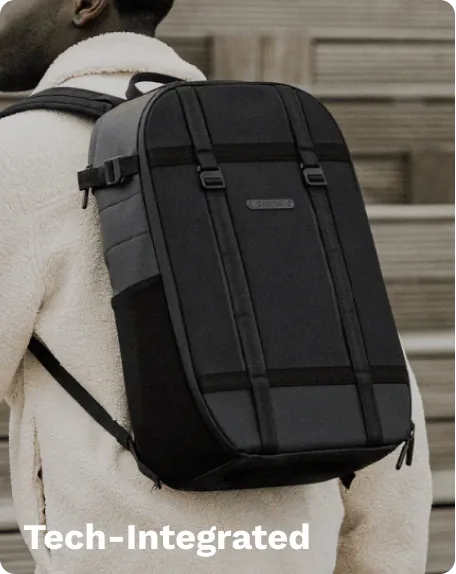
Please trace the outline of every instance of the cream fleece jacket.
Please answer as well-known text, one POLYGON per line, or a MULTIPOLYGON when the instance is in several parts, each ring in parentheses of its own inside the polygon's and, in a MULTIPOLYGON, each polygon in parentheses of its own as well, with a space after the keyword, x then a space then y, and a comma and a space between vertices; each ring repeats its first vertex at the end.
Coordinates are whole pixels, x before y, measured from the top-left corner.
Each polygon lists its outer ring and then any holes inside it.
MULTIPOLYGON (((288 533, 310 523, 310 550, 221 550, 212 558, 198 557, 195 550, 133 551, 118 543, 107 544, 106 550, 47 550, 42 546, 32 552, 39 574, 159 574, 178 573, 243 574, 254 572, 269 574, 424 574, 431 499, 431 482, 422 401, 412 372, 413 406, 417 438, 414 465, 399 472, 395 470, 398 452, 360 473, 348 494, 336 481, 307 486, 224 493, 189 493, 152 489, 152 483, 138 472, 134 460, 66 394, 25 349, 33 330, 86 389, 127 429, 129 423, 107 271, 104 265, 96 205, 92 199, 88 211, 81 211, 81 195, 77 187, 76 172, 86 167, 92 122, 55 112, 31 111, 0 121, 0 399, 6 398, 11 406, 10 453, 14 502, 19 526, 45 524, 48 530, 85 532, 87 522, 108 536, 126 536, 128 524, 140 530, 160 530, 165 526, 196 533, 214 526, 220 530, 253 530, 258 524, 269 532, 280 529, 288 533)), ((205 79, 200 71, 182 60, 171 48, 158 40, 127 33, 115 33, 85 41, 62 54, 49 69, 36 91, 59 85, 92 89, 123 97, 130 75, 140 71, 160 72, 191 80, 205 79)), ((24 539, 30 544, 32 534, 23 530, 24 539)))

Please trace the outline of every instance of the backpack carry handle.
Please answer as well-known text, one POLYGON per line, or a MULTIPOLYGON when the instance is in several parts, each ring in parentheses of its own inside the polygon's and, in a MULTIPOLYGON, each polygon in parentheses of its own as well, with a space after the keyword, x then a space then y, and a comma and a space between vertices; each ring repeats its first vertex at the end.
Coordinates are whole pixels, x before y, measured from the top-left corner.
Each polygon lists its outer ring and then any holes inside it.
POLYGON ((175 77, 163 74, 155 73, 151 73, 146 72, 142 73, 139 73, 133 76, 130 81, 126 93, 126 97, 128 100, 132 100, 145 94, 139 90, 136 85, 141 82, 150 82, 166 84, 174 82, 184 81, 183 80, 175 77))

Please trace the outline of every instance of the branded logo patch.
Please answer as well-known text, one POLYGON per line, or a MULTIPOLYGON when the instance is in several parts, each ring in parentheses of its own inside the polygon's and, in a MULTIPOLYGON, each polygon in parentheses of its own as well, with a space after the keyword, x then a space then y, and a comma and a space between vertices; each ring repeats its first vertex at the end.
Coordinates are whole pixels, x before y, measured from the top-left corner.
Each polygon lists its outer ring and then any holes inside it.
POLYGON ((295 208, 295 202, 291 199, 262 199, 258 200, 248 200, 247 203, 248 208, 252 210, 278 210, 291 209, 295 208))

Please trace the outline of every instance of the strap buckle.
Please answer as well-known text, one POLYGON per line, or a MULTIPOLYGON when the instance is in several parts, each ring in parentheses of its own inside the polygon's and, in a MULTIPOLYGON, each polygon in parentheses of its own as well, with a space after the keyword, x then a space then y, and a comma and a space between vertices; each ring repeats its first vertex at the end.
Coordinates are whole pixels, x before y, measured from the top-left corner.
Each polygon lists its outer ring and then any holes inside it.
POLYGON ((116 156, 105 161, 101 167, 95 167, 88 165, 86 169, 78 173, 79 189, 84 192, 82 208, 86 209, 88 204, 89 194, 94 192, 95 189, 106 188, 121 184, 127 177, 132 175, 138 171, 137 159, 133 156, 116 156))
POLYGON ((306 168, 302 165, 303 169, 304 179, 308 186, 315 187, 327 187, 327 181, 324 173, 321 167, 310 167, 306 168))
POLYGON ((226 189, 226 185, 224 177, 220 169, 208 170, 202 170, 202 168, 199 168, 201 181, 204 188, 208 190, 221 189, 226 189))

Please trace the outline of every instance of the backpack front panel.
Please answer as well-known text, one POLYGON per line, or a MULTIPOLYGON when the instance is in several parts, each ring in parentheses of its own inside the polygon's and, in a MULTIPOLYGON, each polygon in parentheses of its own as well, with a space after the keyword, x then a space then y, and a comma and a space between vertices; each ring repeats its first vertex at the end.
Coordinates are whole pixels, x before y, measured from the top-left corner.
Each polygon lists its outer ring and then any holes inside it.
POLYGON ((116 199, 100 205, 107 263, 118 287, 114 303, 133 427, 143 456, 172 486, 203 489, 269 486, 326 480, 374 462, 405 440, 410 430, 410 391, 404 359, 393 320, 360 191, 346 145, 335 122, 321 104, 303 92, 297 91, 312 139, 329 185, 317 195, 306 186, 287 109, 275 84, 220 83, 180 84, 145 102, 136 127, 141 174, 118 188, 132 197, 118 205, 117 188, 100 192, 116 199), (190 85, 195 91, 226 188, 207 191, 202 186, 189 123, 179 89, 190 85), (353 366, 353 352, 346 340, 347 323, 360 331, 383 436, 380 444, 369 444, 362 405, 360 377, 353 366), (276 440, 273 450, 264 439, 264 388, 257 394, 252 386, 266 382, 276 440), (333 270, 346 274, 357 314, 345 308, 333 270), (132 271, 121 276, 129 258, 132 271), (134 231, 138 238, 128 239, 126 230, 134 231), (332 253, 327 248, 331 241, 337 242, 332 253))

